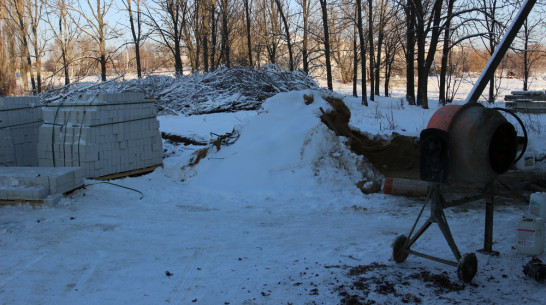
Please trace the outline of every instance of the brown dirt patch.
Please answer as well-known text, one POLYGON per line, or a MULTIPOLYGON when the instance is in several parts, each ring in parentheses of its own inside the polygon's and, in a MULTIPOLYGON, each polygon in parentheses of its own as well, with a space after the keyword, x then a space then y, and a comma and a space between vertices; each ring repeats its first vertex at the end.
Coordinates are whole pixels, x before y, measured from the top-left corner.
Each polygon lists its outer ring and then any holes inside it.
POLYGON ((351 112, 341 99, 326 96, 326 100, 334 109, 328 112, 323 111, 321 121, 339 136, 344 136, 350 140, 346 143, 354 153, 364 156, 377 170, 387 177, 397 177, 404 178, 419 179, 419 147, 416 143, 416 137, 405 136, 395 133, 388 139, 376 135, 370 136, 351 129, 348 124, 351 116, 351 112))

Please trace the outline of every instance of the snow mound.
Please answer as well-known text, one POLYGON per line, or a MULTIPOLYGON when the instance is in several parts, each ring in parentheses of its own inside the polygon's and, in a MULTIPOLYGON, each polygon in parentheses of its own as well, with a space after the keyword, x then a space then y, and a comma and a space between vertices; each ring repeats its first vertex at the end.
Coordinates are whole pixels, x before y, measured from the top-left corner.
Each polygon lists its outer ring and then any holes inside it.
POLYGON ((260 69, 222 67, 217 70, 207 73, 197 73, 190 75, 182 75, 177 77, 165 76, 150 76, 140 79, 126 79, 122 76, 103 82, 80 82, 49 90, 41 94, 42 103, 63 102, 69 102, 81 94, 135 92, 145 93, 146 97, 156 99, 156 105, 161 114, 178 114, 187 115, 259 109, 262 103, 268 98, 278 93, 296 90, 315 89, 319 88, 313 79, 304 73, 297 71, 282 71, 267 67, 260 69))
POLYGON ((181 180, 190 181, 192 185, 230 192, 291 193, 307 189, 316 190, 318 185, 322 188, 335 188, 348 183, 355 185, 360 182, 376 181, 379 176, 363 158, 351 152, 344 143, 346 139, 338 136, 321 122, 321 110, 330 111, 331 107, 318 91, 307 90, 296 92, 281 93, 267 100, 258 115, 236 127, 239 137, 233 145, 223 146, 212 146, 197 152, 189 163, 194 165, 184 165, 181 180), (308 185, 311 180, 316 185, 308 185))

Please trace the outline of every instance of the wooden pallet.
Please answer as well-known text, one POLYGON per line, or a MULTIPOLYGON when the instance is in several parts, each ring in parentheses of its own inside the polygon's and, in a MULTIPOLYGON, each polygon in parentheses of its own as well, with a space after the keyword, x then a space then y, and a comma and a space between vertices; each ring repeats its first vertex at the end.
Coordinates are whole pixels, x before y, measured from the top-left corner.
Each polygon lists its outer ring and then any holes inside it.
POLYGON ((44 204, 44 200, 0 200, 0 205, 14 205, 25 204, 29 204, 32 206, 39 206, 44 204))
POLYGON ((157 168, 159 167, 163 167, 163 164, 160 164, 156 165, 143 168, 128 171, 117 173, 115 173, 95 178, 92 179, 102 181, 108 180, 112 180, 124 178, 132 176, 138 176, 143 175, 149 173, 153 171, 157 168))

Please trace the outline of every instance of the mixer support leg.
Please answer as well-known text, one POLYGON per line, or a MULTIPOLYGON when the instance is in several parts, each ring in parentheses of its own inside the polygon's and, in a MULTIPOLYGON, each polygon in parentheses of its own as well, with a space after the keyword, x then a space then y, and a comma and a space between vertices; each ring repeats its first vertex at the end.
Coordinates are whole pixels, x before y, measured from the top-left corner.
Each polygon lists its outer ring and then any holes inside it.
POLYGON ((494 251, 492 250, 493 238, 493 227, 494 205, 494 181, 487 184, 484 190, 484 195, 486 203, 485 220, 484 246, 482 252, 489 254, 494 254, 494 251))
POLYGON ((445 206, 445 200, 441 195, 438 188, 433 190, 431 208, 431 216, 437 224, 443 234, 457 261, 461 260, 461 255, 456 245, 452 235, 448 224, 443 211, 443 207, 445 206))

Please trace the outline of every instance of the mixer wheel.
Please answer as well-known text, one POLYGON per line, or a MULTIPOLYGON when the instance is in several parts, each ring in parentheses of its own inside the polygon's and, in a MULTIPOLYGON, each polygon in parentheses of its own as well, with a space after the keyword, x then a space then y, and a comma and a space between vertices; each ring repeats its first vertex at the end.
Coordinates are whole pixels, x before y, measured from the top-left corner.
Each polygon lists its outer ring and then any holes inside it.
POLYGON ((405 249, 405 245, 407 241, 407 237, 405 235, 401 235, 397 237, 392 246, 393 248, 393 258, 396 263, 401 263, 405 261, 409 254, 409 249, 405 249))
POLYGON ((473 253, 467 253, 469 254, 465 254, 459 262, 457 272, 459 279, 467 283, 471 282, 477 272, 478 264, 478 262, 475 254, 473 253))

